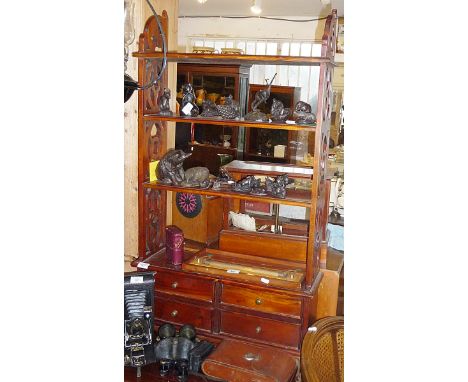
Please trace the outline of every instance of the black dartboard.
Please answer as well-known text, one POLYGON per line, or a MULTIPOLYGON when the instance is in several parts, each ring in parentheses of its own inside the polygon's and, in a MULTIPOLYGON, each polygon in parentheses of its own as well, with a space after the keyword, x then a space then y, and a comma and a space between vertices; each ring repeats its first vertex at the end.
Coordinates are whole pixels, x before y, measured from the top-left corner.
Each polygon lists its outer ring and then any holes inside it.
POLYGON ((199 194, 186 193, 178 192, 176 195, 176 203, 178 211, 185 217, 189 218, 193 218, 197 216, 201 212, 202 206, 202 200, 199 194))

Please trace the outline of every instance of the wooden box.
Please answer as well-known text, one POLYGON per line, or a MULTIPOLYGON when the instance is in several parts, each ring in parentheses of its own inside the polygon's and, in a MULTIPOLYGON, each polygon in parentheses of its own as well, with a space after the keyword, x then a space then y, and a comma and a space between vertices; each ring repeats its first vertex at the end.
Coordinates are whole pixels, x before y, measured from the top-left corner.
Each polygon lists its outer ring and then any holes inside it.
POLYGON ((202 363, 202 371, 207 375, 211 377, 218 378, 231 382, 244 382, 248 381, 265 382, 289 382, 294 380, 297 370, 297 364, 294 358, 286 353, 268 348, 254 345, 245 342, 229 340, 224 340, 206 360, 202 363))
POLYGON ((180 228, 184 234, 184 238, 198 242, 208 244, 218 240, 219 231, 222 229, 223 217, 223 203, 222 198, 215 196, 207 196, 196 194, 183 193, 173 192, 172 219, 172 224, 180 228))
POLYGON ((256 256, 288 260, 300 262, 305 262, 307 250, 307 237, 301 236, 269 233, 267 232, 252 232, 234 229, 222 230, 219 235, 219 249, 224 251, 241 253, 256 256))

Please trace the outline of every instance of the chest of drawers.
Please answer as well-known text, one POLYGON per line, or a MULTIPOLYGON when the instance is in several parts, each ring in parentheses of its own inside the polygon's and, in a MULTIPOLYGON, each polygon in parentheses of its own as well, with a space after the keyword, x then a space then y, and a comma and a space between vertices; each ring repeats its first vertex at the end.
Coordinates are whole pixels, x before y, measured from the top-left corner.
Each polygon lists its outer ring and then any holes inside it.
POLYGON ((299 354, 301 343, 309 325, 315 321, 316 286, 310 292, 287 290, 269 286, 261 286, 222 277, 206 275, 183 270, 166 263, 163 254, 155 255, 147 260, 151 265, 149 269, 156 272, 155 277, 155 321, 157 325, 168 322, 178 326, 190 323, 201 333, 220 338, 232 338, 285 349, 294 354, 299 354))

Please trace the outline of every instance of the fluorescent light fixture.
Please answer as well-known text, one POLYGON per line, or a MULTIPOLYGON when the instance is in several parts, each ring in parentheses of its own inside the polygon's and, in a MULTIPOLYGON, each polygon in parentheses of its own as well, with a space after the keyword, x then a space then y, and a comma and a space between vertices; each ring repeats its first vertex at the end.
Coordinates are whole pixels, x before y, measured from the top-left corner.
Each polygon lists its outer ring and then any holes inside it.
POLYGON ((256 14, 260 14, 262 12, 261 5, 261 0, 253 0, 251 8, 250 8, 252 13, 256 14))
POLYGON ((199 3, 202 4, 206 3, 208 1, 206 0, 198 0, 199 3))

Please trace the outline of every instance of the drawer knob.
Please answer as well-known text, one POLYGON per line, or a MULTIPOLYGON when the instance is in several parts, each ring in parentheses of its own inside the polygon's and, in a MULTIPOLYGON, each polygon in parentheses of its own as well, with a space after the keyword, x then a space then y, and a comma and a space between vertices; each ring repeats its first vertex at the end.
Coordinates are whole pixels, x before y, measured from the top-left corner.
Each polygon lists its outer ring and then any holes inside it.
POLYGON ((174 317, 176 317, 178 313, 178 312, 179 311, 175 310, 171 312, 171 316, 174 317))
POLYGON ((263 302, 264 301, 260 298, 257 298, 255 301, 256 305, 261 305, 263 302))
POLYGON ((257 354, 251 353, 247 353, 244 355, 244 359, 246 359, 248 361, 258 361, 260 358, 261 357, 257 354))
POLYGON ((176 281, 172 283, 172 288, 175 289, 176 289, 178 285, 178 281, 177 283, 176 281))
POLYGON ((255 330, 258 335, 261 331, 262 330, 260 326, 257 326, 255 330))

